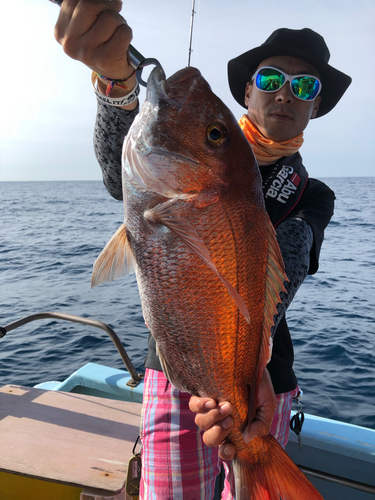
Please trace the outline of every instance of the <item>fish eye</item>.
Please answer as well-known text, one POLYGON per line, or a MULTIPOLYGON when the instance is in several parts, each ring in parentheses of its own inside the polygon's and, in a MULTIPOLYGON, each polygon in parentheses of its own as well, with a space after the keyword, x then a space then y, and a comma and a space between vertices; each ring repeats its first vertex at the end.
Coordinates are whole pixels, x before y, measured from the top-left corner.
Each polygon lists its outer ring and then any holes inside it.
POLYGON ((219 123, 211 123, 207 128, 207 129, 206 133, 208 142, 213 146, 221 146, 225 141, 226 143, 228 135, 226 129, 219 123))

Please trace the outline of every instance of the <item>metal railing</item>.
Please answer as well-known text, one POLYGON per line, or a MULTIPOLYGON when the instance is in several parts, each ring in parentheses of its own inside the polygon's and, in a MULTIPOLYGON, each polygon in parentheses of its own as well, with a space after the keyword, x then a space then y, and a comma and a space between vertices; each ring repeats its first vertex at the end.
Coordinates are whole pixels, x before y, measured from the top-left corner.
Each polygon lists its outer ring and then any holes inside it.
POLYGON ((54 319, 68 321, 82 324, 102 329, 110 336, 128 371, 132 378, 127 384, 129 387, 136 387, 142 380, 143 376, 137 372, 119 338, 113 329, 108 325, 100 321, 73 315, 54 312, 40 312, 22 318, 9 324, 4 327, 0 327, 0 339, 6 335, 9 332, 30 322, 42 319, 54 319))

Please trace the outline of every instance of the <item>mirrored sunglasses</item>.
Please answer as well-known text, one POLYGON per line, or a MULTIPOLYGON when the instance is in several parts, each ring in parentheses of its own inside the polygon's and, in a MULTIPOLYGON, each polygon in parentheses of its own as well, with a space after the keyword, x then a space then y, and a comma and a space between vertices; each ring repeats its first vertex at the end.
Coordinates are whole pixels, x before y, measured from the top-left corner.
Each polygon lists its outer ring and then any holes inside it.
POLYGON ((299 99, 306 101, 310 101, 316 98, 322 89, 322 85, 319 79, 312 75, 303 74, 291 75, 285 73, 279 69, 270 66, 266 66, 258 69, 253 76, 258 89, 265 92, 275 92, 279 90, 289 81, 293 95, 299 99))

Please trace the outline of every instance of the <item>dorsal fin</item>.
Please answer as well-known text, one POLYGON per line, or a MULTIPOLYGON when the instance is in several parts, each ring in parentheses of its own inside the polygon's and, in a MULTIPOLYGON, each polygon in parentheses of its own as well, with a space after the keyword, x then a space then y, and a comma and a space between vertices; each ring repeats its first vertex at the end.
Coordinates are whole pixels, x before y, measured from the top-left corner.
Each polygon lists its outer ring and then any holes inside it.
POLYGON ((250 316, 246 304, 238 292, 218 270, 211 258, 210 254, 202 239, 192 225, 186 220, 180 217, 173 209, 173 205, 177 200, 170 200, 166 202, 158 205, 152 209, 146 211, 144 215, 146 219, 152 222, 161 224, 167 227, 187 245, 215 274, 222 282, 225 286, 232 299, 235 303, 247 321, 250 323, 250 316))
POLYGON ((272 349, 271 329, 274 323, 274 317, 277 313, 276 305, 281 302, 280 293, 286 291, 284 284, 288 279, 285 273, 283 260, 276 237, 276 232, 267 214, 268 249, 267 268, 267 272, 265 292, 265 301, 263 327, 263 333, 261 350, 258 367, 258 381, 262 375, 264 369, 270 358, 270 349, 272 349))
POLYGON ((93 288, 98 285, 107 282, 113 281, 134 271, 133 257, 127 237, 125 225, 122 224, 107 244, 95 262, 91 280, 91 287, 93 288))

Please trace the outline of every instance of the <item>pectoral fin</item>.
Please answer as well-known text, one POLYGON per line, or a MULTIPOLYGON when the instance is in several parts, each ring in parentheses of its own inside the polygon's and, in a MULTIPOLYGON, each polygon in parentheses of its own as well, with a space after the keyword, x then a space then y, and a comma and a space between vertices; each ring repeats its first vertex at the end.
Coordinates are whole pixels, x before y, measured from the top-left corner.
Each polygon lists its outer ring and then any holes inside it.
POLYGON ((91 280, 91 287, 93 288, 98 285, 107 282, 113 281, 134 271, 133 257, 127 237, 125 225, 123 223, 105 247, 95 262, 91 280))
POLYGON ((211 258, 210 254, 202 239, 192 225, 186 220, 180 217, 173 209, 173 205, 177 200, 170 200, 166 202, 146 211, 144 215, 146 219, 152 222, 162 224, 167 227, 177 236, 212 270, 225 286, 232 299, 235 303, 247 321, 250 323, 250 316, 246 304, 238 292, 218 270, 211 258))

